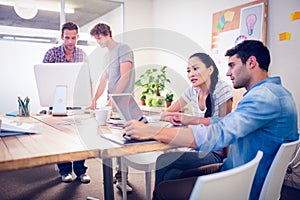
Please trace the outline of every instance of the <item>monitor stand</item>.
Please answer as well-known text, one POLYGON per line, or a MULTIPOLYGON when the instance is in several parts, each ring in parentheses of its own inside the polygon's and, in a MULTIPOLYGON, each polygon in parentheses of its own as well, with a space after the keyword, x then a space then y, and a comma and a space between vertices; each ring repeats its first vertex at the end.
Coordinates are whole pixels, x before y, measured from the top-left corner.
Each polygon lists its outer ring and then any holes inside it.
POLYGON ((56 87, 54 101, 52 113, 53 116, 67 116, 66 102, 67 92, 67 86, 65 85, 57 85, 56 87))

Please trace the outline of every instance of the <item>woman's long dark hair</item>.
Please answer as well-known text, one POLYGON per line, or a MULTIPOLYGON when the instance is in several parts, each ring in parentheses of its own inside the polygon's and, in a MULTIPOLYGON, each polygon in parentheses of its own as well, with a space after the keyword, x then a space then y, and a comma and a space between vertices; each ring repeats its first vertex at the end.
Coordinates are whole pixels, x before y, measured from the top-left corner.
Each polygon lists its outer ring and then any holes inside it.
POLYGON ((190 58, 194 57, 198 57, 205 65, 208 69, 211 66, 213 66, 213 71, 211 75, 211 84, 209 90, 209 94, 206 99, 206 105, 207 109, 205 113, 205 117, 209 117, 213 116, 214 108, 214 100, 212 97, 212 95, 214 91, 219 78, 219 72, 217 67, 215 63, 211 57, 207 54, 203 53, 196 53, 191 56, 190 57, 190 58))

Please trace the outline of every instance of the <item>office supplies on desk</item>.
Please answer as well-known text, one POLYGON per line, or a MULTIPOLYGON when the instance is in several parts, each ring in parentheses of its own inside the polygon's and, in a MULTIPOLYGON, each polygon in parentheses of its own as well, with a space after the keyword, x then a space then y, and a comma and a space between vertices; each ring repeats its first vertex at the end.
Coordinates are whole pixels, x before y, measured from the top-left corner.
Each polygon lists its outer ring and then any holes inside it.
POLYGON ((125 126, 123 125, 113 125, 109 126, 109 128, 122 130, 122 128, 123 130, 125 126))
POLYGON ((111 119, 112 118, 109 119, 105 122, 114 126, 124 126, 125 122, 125 120, 119 120, 111 119))
POLYGON ((11 136, 23 134, 40 133, 41 133, 41 126, 38 124, 34 124, 26 123, 16 120, 14 120, 6 118, 0 118, 1 123, 0 136, 11 136))
POLYGON ((24 101, 19 97, 18 96, 19 112, 19 116, 24 117, 29 117, 30 115, 29 108, 29 104, 30 98, 29 100, 28 95, 24 100, 24 101))
POLYGON ((6 113, 6 116, 10 116, 14 117, 19 116, 19 111, 14 111, 12 112, 6 113))

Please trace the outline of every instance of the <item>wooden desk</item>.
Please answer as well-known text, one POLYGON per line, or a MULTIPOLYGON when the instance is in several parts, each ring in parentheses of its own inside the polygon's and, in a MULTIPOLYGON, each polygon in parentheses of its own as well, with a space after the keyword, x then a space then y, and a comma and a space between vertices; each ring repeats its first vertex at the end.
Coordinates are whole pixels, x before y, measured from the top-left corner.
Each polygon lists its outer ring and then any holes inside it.
POLYGON ((12 170, 21 169, 38 166, 55 163, 68 161, 73 160, 78 160, 91 158, 98 157, 98 150, 88 150, 83 147, 78 138, 73 135, 60 131, 52 127, 42 123, 35 119, 31 117, 30 118, 24 117, 14 117, 13 119, 28 123, 40 123, 42 126, 42 134, 35 134, 16 136, 0 137, 0 171, 12 170))
POLYGON ((117 130, 110 129, 106 126, 97 126, 96 121, 90 116, 50 117, 52 116, 44 115, 46 116, 20 117, 15 117, 12 119, 30 123, 39 123, 42 127, 42 134, 36 134, 17 136, 0 137, 0 151, 2 152, 0 155, 0 171, 13 170, 21 169, 67 161, 82 160, 92 158, 101 158, 103 162, 104 191, 105 199, 114 199, 112 176, 112 158, 133 154, 146 152, 166 150, 173 148, 175 148, 158 142, 154 143, 141 144, 129 146, 121 146, 110 142, 100 137, 100 134, 105 133, 112 132, 117 130), (76 124, 67 125, 61 122, 75 121, 79 122, 76 124))

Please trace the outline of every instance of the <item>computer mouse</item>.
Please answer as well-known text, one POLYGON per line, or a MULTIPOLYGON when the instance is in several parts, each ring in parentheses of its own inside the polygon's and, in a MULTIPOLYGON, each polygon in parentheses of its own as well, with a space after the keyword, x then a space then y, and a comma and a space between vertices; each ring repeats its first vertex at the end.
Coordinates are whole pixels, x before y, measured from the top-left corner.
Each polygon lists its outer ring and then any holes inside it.
POLYGON ((42 110, 41 112, 40 110, 40 114, 47 114, 47 111, 46 110, 42 110))

